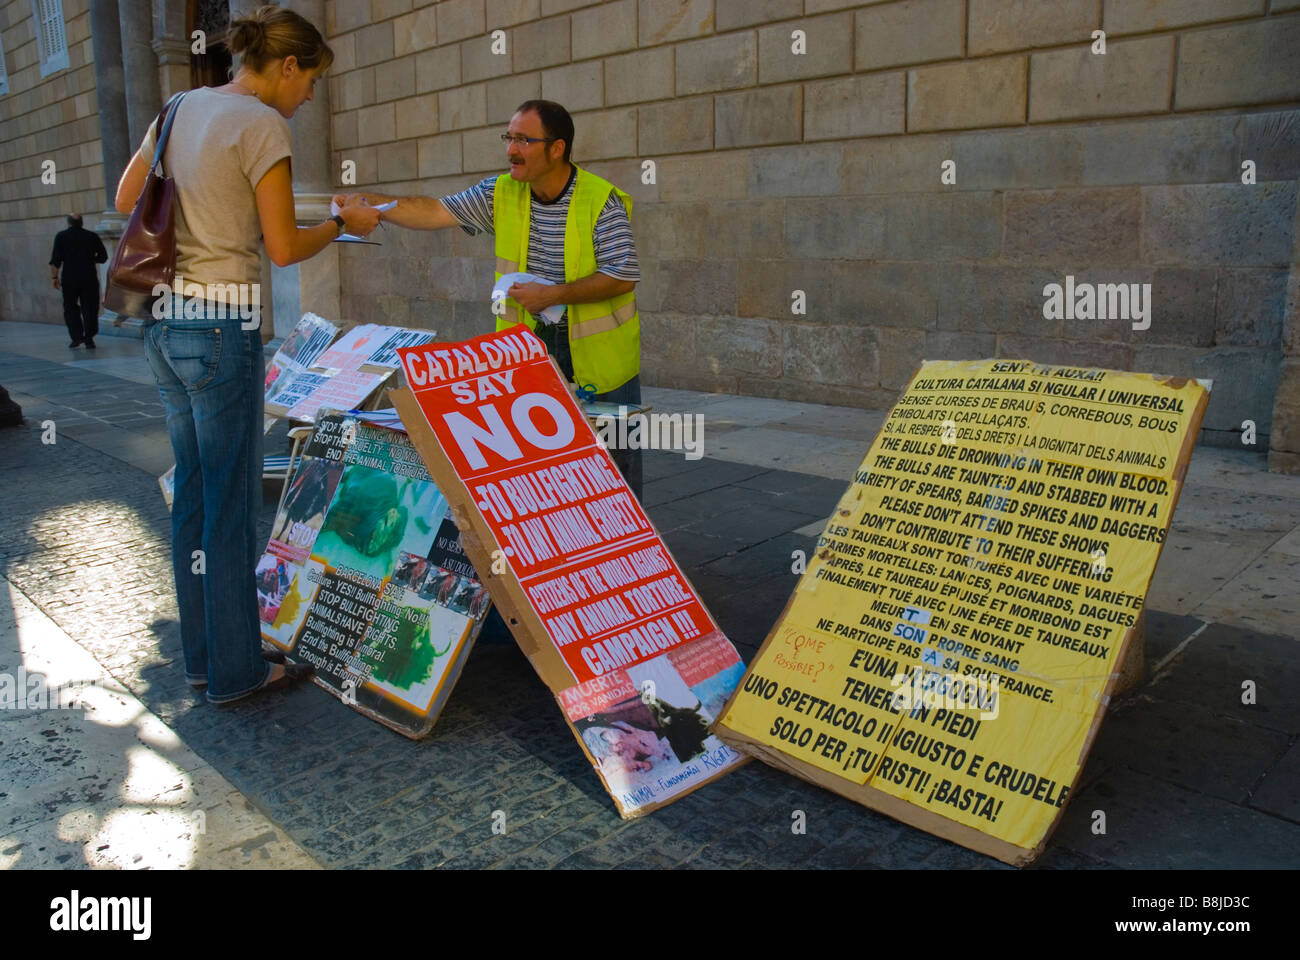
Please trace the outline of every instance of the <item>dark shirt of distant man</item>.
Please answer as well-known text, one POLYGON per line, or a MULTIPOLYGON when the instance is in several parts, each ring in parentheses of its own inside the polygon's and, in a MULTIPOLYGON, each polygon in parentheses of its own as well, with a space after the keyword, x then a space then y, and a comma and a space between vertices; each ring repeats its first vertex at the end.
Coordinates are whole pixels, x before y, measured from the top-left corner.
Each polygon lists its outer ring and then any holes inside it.
POLYGON ((65 322, 71 338, 70 348, 84 343, 88 348, 95 348, 94 337, 98 332, 99 294, 99 281, 96 265, 107 261, 107 253, 98 235, 83 228, 81 215, 74 214, 67 216, 68 228, 56 234, 50 262, 53 288, 62 290, 65 322), (62 266, 62 284, 58 275, 62 266))

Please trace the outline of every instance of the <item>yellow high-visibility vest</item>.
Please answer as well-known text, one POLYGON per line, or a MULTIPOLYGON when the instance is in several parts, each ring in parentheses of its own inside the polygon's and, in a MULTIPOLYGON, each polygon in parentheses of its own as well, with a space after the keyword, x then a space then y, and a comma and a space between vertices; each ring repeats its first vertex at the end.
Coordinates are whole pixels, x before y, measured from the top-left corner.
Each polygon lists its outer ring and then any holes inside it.
MULTIPOLYGON (((579 386, 591 385, 597 394, 615 390, 639 373, 639 319, 633 291, 604 301, 567 305, 569 338, 575 380, 579 386)), ((612 191, 618 196, 630 218, 633 200, 612 184, 574 165, 577 173, 567 215, 564 244, 565 283, 570 283, 595 273, 594 226, 612 191)), ((531 191, 528 183, 515 180, 508 173, 498 176, 494 190, 495 280, 508 273, 527 271, 531 191)), ((505 316, 497 316, 497 330, 506 330, 522 322, 535 331, 537 321, 512 298, 505 299, 505 316)))

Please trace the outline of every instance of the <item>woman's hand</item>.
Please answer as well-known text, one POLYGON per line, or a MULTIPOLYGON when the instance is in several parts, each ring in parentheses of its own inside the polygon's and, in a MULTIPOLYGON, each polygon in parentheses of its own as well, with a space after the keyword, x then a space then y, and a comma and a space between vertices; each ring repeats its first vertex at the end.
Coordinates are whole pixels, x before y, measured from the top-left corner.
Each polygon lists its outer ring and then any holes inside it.
MULTIPOLYGON (((283 267, 308 259, 327 247, 339 234, 338 225, 330 219, 312 227, 298 228, 295 218, 295 203, 292 189, 290 160, 286 157, 273 165, 254 188, 263 240, 268 256, 275 265, 283 267)), ((354 207, 351 212, 342 213, 347 229, 363 234, 371 231, 378 215, 373 211, 368 215, 361 207, 354 207)))

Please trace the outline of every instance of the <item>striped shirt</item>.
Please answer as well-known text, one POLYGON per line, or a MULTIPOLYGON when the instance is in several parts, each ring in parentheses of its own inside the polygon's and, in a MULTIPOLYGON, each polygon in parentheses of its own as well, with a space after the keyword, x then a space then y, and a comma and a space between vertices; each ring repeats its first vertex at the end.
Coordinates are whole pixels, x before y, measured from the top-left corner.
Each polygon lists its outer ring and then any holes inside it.
MULTIPOLYGON (((526 270, 555 283, 565 283, 564 256, 564 236, 569 204, 573 194, 577 171, 575 167, 566 186, 557 199, 549 203, 543 202, 530 192, 530 228, 526 270)), ((594 226, 594 249, 597 271, 617 279, 635 282, 640 280, 639 268, 630 221, 623 204, 612 191, 594 226)), ((497 176, 491 176, 460 193, 442 198, 442 203, 468 234, 493 233, 493 199, 497 176)))

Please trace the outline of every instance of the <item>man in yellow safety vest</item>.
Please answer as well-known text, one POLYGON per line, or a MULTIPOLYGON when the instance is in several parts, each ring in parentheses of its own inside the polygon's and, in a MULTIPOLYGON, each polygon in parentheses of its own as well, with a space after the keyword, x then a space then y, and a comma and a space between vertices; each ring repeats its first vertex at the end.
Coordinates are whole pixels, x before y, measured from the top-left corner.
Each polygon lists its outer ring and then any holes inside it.
MULTIPOLYGON (((471 235, 486 231, 495 235, 495 279, 521 272, 538 279, 515 281, 504 299, 492 302, 499 330, 523 322, 540 337, 566 377, 593 399, 634 406, 640 403, 639 364, 639 320, 633 290, 640 277, 630 219, 632 201, 625 192, 570 162, 574 125, 565 107, 547 100, 529 100, 519 106, 502 137, 510 164, 509 172, 488 177, 465 191, 439 199, 428 197, 390 197, 373 193, 334 198, 339 204, 365 202, 378 205, 397 200, 380 218, 412 229, 436 229, 459 226, 471 235)), ((640 449, 609 451, 635 494, 640 498, 642 469, 640 449)))

